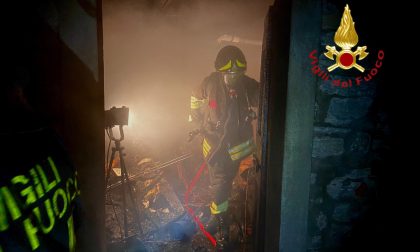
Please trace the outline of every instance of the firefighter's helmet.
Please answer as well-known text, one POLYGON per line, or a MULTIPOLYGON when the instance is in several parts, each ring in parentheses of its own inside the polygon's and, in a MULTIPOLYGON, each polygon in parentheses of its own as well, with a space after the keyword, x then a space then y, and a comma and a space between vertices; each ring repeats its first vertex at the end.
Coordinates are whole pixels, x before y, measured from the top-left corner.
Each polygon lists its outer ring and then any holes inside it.
POLYGON ((243 53, 238 47, 229 45, 222 48, 219 52, 216 58, 215 63, 215 67, 217 71, 222 72, 233 72, 240 73, 245 72, 247 65, 247 63, 245 57, 243 53))

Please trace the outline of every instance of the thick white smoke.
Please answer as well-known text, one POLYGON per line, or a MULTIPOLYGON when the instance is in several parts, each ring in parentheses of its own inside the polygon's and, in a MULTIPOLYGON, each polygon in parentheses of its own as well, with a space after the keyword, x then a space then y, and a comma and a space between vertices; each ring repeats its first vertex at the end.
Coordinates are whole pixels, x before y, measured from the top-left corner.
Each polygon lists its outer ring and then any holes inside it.
POLYGON ((202 81, 205 76, 214 71, 213 63, 218 51, 227 44, 235 44, 243 50, 248 62, 248 75, 259 80, 261 47, 264 25, 264 19, 272 0, 247 0, 238 1, 202 0, 202 1, 126 1, 105 1, 103 8, 105 81, 105 107, 127 105, 130 109, 130 125, 126 130, 127 141, 136 141, 148 145, 162 158, 173 156, 178 145, 187 138, 191 89, 202 81), (163 9, 163 3, 168 2, 163 9))

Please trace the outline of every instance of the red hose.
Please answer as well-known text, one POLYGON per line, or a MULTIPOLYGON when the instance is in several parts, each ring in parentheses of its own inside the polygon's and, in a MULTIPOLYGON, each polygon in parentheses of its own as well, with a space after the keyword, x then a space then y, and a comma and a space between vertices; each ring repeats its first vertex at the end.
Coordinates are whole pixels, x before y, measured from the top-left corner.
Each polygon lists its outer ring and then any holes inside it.
POLYGON ((189 196, 199 179, 202 173, 206 167, 206 163, 204 162, 203 162, 198 171, 190 183, 187 190, 185 194, 184 201, 185 206, 188 212, 199 227, 202 232, 212 244, 215 248, 216 244, 216 241, 214 237, 209 233, 205 230, 204 226, 194 212, 188 205, 189 201, 189 196))

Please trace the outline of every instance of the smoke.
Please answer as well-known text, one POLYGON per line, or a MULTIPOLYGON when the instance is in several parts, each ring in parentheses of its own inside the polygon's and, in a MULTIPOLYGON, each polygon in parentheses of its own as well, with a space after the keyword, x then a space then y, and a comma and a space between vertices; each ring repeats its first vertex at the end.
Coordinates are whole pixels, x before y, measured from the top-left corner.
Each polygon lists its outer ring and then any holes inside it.
POLYGON ((213 64, 218 51, 230 42, 218 42, 218 38, 224 35, 235 36, 252 43, 233 43, 242 49, 248 61, 248 76, 259 80, 261 45, 254 41, 261 42, 263 35, 264 19, 272 0, 262 0, 222 1, 218 0, 198 1, 109 1, 104 1, 103 9, 105 83, 105 109, 124 105, 130 107, 130 125, 126 129, 127 141, 146 143, 161 158, 173 157, 178 146, 186 140, 188 131, 191 129, 188 123, 191 90, 215 69, 213 64))

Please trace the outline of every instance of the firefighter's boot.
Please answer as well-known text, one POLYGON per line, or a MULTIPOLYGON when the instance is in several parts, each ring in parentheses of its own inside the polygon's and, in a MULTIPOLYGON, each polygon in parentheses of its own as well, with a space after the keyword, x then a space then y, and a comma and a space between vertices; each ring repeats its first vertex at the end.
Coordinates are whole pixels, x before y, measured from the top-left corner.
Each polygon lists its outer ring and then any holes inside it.
POLYGON ((227 213, 222 213, 220 214, 215 214, 217 215, 212 214, 209 219, 205 226, 206 231, 213 235, 214 235, 221 230, 223 226, 227 223, 227 213))
POLYGON ((220 225, 222 222, 226 222, 227 213, 228 205, 228 200, 218 205, 214 202, 211 203, 210 208, 211 215, 205 227, 207 231, 208 232, 213 235, 215 235, 219 230, 220 225))
POLYGON ((225 251, 226 248, 228 244, 229 238, 229 226, 228 215, 225 211, 225 213, 216 214, 212 214, 210 218, 205 227, 206 231, 213 235, 216 240, 217 244, 217 251, 225 251))

